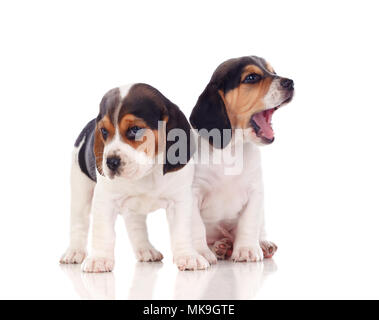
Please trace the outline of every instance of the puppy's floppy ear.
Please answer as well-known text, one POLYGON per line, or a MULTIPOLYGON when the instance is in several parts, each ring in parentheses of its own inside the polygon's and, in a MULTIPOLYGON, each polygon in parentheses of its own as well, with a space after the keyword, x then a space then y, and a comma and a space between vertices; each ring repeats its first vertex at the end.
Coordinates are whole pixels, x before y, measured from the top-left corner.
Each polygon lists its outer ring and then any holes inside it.
MULTIPOLYGON (((163 174, 170 172, 176 171, 182 168, 186 165, 193 155, 195 151, 195 147, 194 136, 189 123, 182 111, 177 106, 167 99, 165 99, 165 104, 167 109, 167 113, 168 119, 166 125, 166 142, 165 153, 164 157, 165 163, 163 167, 163 174), (184 155, 185 160, 180 157, 182 161, 173 163, 169 162, 171 161, 169 148, 175 144, 177 146, 173 147, 178 151, 176 147, 185 148, 186 152, 184 155), (185 132, 186 139, 181 139, 185 137, 175 136, 175 141, 169 141, 168 139, 170 131, 174 129, 182 129, 181 133, 185 132)), ((175 152, 175 158, 179 155, 175 152)), ((174 130, 171 134, 175 133, 174 130)))
POLYGON ((227 129, 231 130, 231 125, 224 102, 218 91, 217 86, 213 83, 209 83, 199 98, 190 116, 190 121, 193 127, 199 131, 199 133, 203 138, 208 139, 210 144, 217 148, 225 148, 231 140, 231 134, 223 135, 223 129, 227 129), (202 128, 209 132, 213 129, 218 129, 221 135, 221 141, 214 141, 212 136, 207 135, 202 128))
POLYGON ((95 159, 95 161, 96 167, 99 173, 104 176, 103 170, 102 169, 103 153, 104 147, 104 143, 101 137, 100 130, 98 130, 98 126, 97 123, 95 128, 94 135, 94 143, 93 148, 95 159))

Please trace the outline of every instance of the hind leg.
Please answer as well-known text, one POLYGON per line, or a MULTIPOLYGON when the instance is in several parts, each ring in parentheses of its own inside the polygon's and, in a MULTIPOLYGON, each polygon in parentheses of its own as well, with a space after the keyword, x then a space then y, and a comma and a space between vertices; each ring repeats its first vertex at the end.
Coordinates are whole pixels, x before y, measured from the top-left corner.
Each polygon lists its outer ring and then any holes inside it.
POLYGON ((86 249, 87 243, 89 224, 89 217, 94 188, 96 183, 88 178, 80 169, 77 159, 77 152, 74 152, 71 171, 71 207, 70 230, 70 243, 68 248, 61 258, 59 263, 68 264, 81 264, 87 253, 86 249))
POLYGON ((227 238, 223 238, 214 242, 214 243, 211 247, 212 252, 215 254, 218 260, 227 260, 232 254, 233 247, 233 243, 231 239, 227 238))
POLYGON ((218 232, 220 233, 217 240, 212 243, 212 241, 210 247, 212 251, 216 256, 218 260, 226 260, 230 258, 232 254, 233 250, 233 244, 235 236, 233 233, 233 230, 229 230, 220 224, 217 227, 218 232))
POLYGON ((273 256, 277 250, 277 246, 275 243, 265 240, 261 240, 260 242, 260 246, 263 252, 264 256, 264 258, 268 259, 273 257, 273 256))
POLYGON ((265 229, 265 227, 264 222, 262 225, 260 237, 260 246, 263 252, 264 256, 264 258, 268 259, 273 257, 273 256, 277 250, 277 248, 278 248, 276 244, 270 241, 266 240, 267 239, 267 235, 265 229))

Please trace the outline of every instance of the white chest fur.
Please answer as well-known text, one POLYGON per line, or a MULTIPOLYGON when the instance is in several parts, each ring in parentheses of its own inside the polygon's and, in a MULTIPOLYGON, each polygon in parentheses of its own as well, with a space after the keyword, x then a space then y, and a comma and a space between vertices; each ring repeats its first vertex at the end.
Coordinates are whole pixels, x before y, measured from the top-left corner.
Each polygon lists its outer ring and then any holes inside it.
POLYGON ((192 165, 188 165, 174 174, 169 173, 163 176, 161 168, 157 168, 152 173, 145 177, 136 181, 128 181, 122 178, 116 178, 112 180, 99 176, 96 188, 105 193, 109 197, 113 199, 116 210, 120 213, 124 213, 128 211, 139 214, 147 214, 158 209, 162 208, 166 209, 174 200, 180 200, 182 189, 190 187, 193 177, 193 171, 194 169, 192 165))
POLYGON ((245 143, 243 147, 243 160, 236 159, 235 163, 242 163, 243 167, 239 174, 225 174, 225 167, 223 163, 219 164, 211 164, 207 166, 200 164, 196 166, 194 182, 193 186, 194 192, 198 199, 201 215, 205 224, 214 224, 222 221, 225 223, 236 220, 239 214, 246 205, 252 192, 261 192, 260 187, 261 178, 260 155, 259 148, 252 143, 245 143))

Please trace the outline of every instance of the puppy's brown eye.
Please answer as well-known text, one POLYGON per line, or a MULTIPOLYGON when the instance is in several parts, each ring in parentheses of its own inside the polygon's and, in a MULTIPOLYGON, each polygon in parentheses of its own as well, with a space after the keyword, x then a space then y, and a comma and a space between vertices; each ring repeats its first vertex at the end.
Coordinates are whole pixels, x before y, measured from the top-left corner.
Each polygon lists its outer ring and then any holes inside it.
POLYGON ((248 83, 253 84, 258 82, 261 81, 262 77, 261 75, 254 73, 247 75, 246 78, 241 82, 246 83, 248 83))
POLYGON ((131 140, 136 140, 141 138, 143 134, 144 130, 143 128, 136 126, 132 126, 134 127, 129 128, 126 133, 126 137, 131 140))
POLYGON ((107 139, 109 134, 108 130, 104 129, 106 128, 102 128, 100 129, 104 140, 106 140, 107 139))

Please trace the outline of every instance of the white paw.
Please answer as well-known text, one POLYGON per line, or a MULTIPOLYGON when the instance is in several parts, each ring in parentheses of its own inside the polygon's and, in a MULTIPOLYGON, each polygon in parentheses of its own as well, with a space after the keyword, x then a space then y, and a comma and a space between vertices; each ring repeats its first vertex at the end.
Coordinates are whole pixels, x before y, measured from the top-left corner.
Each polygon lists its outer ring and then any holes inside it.
POLYGON ((240 262, 255 262, 262 261, 263 259, 263 252, 259 245, 258 243, 258 245, 248 246, 236 246, 233 251, 231 258, 233 261, 240 262))
POLYGON ((210 267, 210 265, 208 261, 201 255, 195 252, 193 253, 192 253, 181 255, 174 257, 174 263, 178 266, 179 270, 183 271, 186 270, 204 270, 210 267))
POLYGON ((200 254, 211 264, 215 264, 217 263, 217 259, 214 253, 207 247, 199 249, 196 249, 196 251, 200 254))
POLYGON ((113 270, 114 266, 114 259, 110 258, 91 257, 87 257, 82 265, 82 272, 95 273, 110 272, 113 270))
POLYGON ((65 253, 61 257, 59 262, 62 264, 81 264, 85 258, 86 256, 86 250, 84 249, 80 249, 68 248, 65 253))
POLYGON ((161 253, 152 246, 150 246, 152 245, 141 248, 139 248, 136 250, 136 254, 138 261, 143 262, 151 262, 160 261, 164 258, 163 257, 162 253, 161 253))

